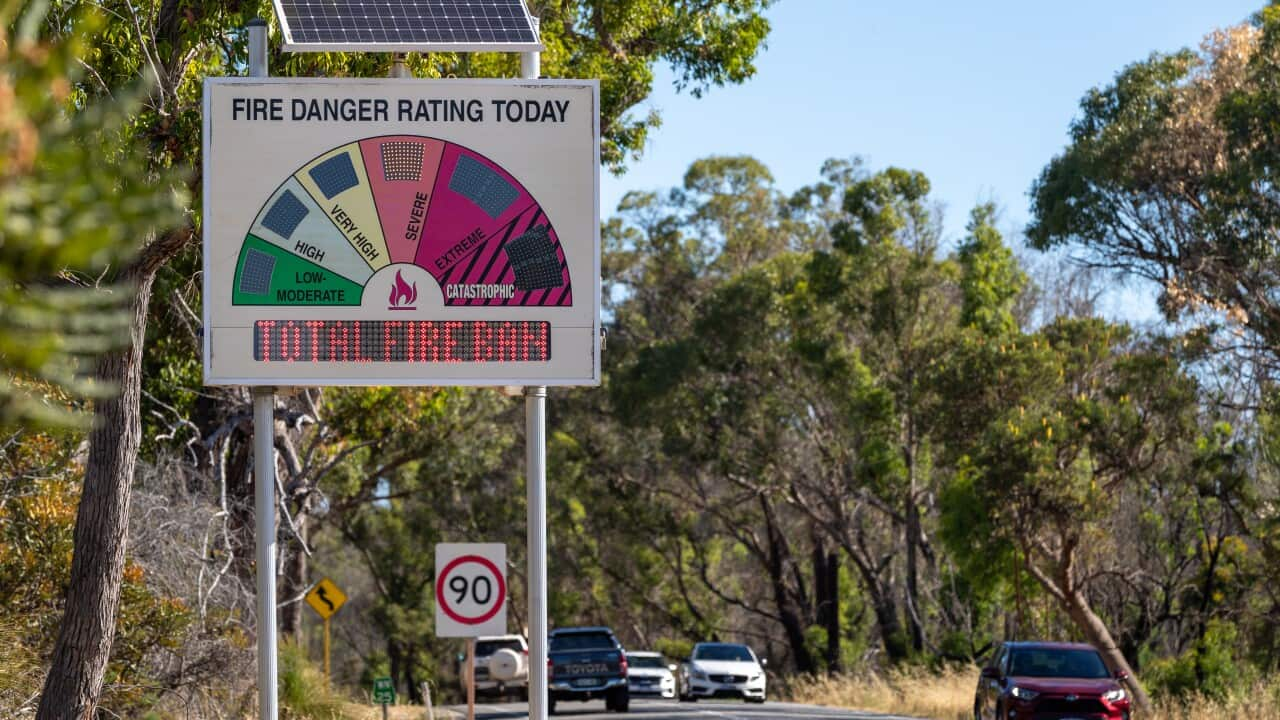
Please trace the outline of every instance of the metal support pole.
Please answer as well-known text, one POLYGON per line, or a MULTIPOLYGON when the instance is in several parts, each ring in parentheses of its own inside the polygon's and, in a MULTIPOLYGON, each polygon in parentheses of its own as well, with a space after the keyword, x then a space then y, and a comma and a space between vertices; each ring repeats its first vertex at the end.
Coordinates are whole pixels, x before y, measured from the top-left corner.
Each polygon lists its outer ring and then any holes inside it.
POLYGON ((527 518, 529 653, 528 684, 529 720, 544 720, 548 717, 547 636, 547 552, 545 424, 546 386, 525 387, 527 518))
MULTIPOLYGON (((259 720, 276 720, 278 716, 276 592, 275 561, 276 550, 275 501, 276 467, 274 451, 274 418, 275 388, 254 388, 252 392, 254 413, 256 584, 257 596, 257 627, 259 720)), ((268 57, 267 23, 260 17, 247 22, 249 62, 249 76, 266 78, 269 74, 268 57)))
POLYGON ((331 685, 330 643, 330 620, 327 616, 323 621, 323 664, 325 684, 327 688, 331 685))
POLYGON ((274 388, 254 388, 253 393, 254 417, 256 581, 257 597, 257 635, 259 716, 260 720, 278 720, 277 684, 277 638, 275 556, 276 552, 275 501, 274 409, 275 397, 274 388))
POLYGON ((465 673, 467 685, 467 720, 475 720, 476 696, 476 677, 475 672, 476 654, 476 638, 471 637, 466 639, 466 673, 465 673))
MULTIPOLYGON (((547 555, 547 527, 545 427, 546 386, 525 387, 527 519, 529 659, 528 676, 528 716, 530 720, 545 720, 548 716, 548 686, 547 555)), ((541 76, 539 51, 521 53, 521 76, 525 79, 536 79, 541 76)), ((534 18, 534 30, 538 30, 538 19, 534 18)))
POLYGON ((392 62, 388 76, 392 78, 411 78, 412 76, 406 64, 406 55, 403 53, 393 53, 392 58, 392 62))

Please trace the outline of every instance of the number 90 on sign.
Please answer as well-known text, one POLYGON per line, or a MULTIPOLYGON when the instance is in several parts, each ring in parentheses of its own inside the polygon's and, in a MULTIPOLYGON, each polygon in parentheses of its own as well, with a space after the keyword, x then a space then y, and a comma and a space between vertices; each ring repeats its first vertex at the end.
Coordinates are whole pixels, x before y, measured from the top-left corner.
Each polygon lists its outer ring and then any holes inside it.
POLYGON ((436 612, 436 635, 442 637, 472 637, 483 635, 505 634, 506 630, 505 546, 500 544, 441 544, 437 546, 437 574, 435 586, 436 612))

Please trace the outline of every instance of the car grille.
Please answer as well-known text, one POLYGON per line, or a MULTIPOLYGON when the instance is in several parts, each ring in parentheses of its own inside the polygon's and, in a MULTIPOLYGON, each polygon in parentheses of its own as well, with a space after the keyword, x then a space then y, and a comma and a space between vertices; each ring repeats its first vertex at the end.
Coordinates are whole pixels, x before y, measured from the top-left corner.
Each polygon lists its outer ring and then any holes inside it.
POLYGON ((709 679, 714 682, 725 684, 737 684, 744 683, 748 680, 746 676, 736 675, 708 675, 709 679))
POLYGON ((1084 714, 1105 713, 1106 709, 1097 698, 1087 698, 1070 701, 1064 698, 1057 698, 1051 697, 1042 699, 1036 706, 1036 713, 1077 713, 1084 714))

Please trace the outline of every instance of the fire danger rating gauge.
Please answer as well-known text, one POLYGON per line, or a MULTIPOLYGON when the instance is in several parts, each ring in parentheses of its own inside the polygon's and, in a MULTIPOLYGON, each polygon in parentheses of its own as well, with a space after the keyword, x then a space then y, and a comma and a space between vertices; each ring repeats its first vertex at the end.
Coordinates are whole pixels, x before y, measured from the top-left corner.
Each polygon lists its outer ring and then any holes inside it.
POLYGON ((436 545, 435 620, 437 637, 472 637, 506 634, 506 605, 507 593, 505 573, 506 558, 505 545, 500 543, 442 543, 436 545))
POLYGON ((438 291, 444 306, 572 307, 574 298, 567 258, 551 218, 517 179, 485 156, 455 143, 419 135, 384 135, 346 144, 321 154, 290 175, 266 200, 244 238, 233 279, 232 304, 240 306, 358 306, 371 304, 365 293, 375 275, 392 273, 385 299, 387 310, 414 310, 421 292, 438 291))

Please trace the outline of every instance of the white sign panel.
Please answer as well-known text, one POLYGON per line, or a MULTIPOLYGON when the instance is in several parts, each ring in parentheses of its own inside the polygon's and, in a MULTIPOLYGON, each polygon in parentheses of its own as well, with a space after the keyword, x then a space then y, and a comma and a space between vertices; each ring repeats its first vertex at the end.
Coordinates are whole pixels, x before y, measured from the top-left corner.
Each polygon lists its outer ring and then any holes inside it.
POLYGON ((215 78, 204 85, 204 380, 209 385, 593 385, 599 383, 599 102, 597 81, 215 78))
POLYGON ((435 620, 436 636, 441 637, 470 637, 507 634, 506 604, 507 594, 505 573, 506 559, 505 545, 500 543, 442 543, 436 545, 435 620))

